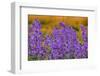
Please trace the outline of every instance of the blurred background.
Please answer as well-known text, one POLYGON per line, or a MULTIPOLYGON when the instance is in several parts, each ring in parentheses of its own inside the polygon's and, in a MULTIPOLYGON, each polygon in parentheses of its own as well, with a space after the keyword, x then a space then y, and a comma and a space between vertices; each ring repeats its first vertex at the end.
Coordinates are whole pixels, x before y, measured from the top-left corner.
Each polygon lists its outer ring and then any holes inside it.
POLYGON ((28 23, 29 25, 33 23, 35 19, 38 19, 40 22, 42 26, 42 30, 47 32, 51 32, 54 27, 59 27, 59 23, 62 22, 63 22, 67 25, 72 26, 72 27, 77 29, 77 31, 82 23, 85 27, 86 26, 88 25, 88 17, 84 17, 74 16, 49 16, 43 15, 45 16, 41 15, 28 15, 28 23), (48 30, 47 31, 47 29, 48 29, 48 30))

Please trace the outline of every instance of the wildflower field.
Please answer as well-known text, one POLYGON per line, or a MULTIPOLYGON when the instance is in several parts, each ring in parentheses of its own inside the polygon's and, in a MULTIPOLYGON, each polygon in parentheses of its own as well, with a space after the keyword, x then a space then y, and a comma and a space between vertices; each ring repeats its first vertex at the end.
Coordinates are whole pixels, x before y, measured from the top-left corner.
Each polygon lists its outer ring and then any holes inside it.
POLYGON ((28 61, 41 60, 46 60, 69 59, 79 59, 88 58, 88 17, 71 16, 56 16, 40 15, 28 15, 28 61))

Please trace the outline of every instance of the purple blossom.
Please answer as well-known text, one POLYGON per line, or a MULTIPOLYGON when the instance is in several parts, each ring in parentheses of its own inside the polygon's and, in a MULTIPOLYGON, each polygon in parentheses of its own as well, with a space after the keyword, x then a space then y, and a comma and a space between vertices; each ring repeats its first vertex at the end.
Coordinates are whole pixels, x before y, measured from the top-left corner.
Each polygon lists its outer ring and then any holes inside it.
POLYGON ((42 60, 49 59, 47 60, 56 59, 69 59, 84 58, 88 58, 88 44, 87 29, 85 26, 81 25, 80 27, 82 34, 83 43, 82 45, 77 37, 77 32, 70 26, 64 24, 66 23, 62 22, 59 23, 61 27, 64 27, 60 29, 56 28, 54 28, 53 31, 52 35, 46 35, 45 37, 41 31, 41 25, 39 21, 40 20, 35 19, 32 25, 32 26, 29 27, 28 32, 28 55, 31 56, 32 56, 33 60, 42 60))

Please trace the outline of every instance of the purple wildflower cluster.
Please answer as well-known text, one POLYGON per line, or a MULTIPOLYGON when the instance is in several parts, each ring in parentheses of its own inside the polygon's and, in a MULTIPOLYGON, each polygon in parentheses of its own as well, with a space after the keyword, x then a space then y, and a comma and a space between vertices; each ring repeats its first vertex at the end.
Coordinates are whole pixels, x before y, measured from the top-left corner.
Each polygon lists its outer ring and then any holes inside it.
POLYGON ((80 43, 79 39, 77 37, 77 33, 75 29, 70 26, 64 24, 63 22, 59 23, 59 24, 61 28, 62 29, 54 28, 52 34, 50 35, 46 34, 45 36, 41 31, 41 25, 39 21, 39 20, 36 19, 36 21, 35 19, 31 27, 29 27, 28 32, 28 57, 30 57, 30 60, 44 60, 59 59, 75 59, 84 58, 88 58, 88 43, 87 32, 87 28, 85 26, 81 25, 80 26, 81 31, 82 35, 83 43, 80 43))

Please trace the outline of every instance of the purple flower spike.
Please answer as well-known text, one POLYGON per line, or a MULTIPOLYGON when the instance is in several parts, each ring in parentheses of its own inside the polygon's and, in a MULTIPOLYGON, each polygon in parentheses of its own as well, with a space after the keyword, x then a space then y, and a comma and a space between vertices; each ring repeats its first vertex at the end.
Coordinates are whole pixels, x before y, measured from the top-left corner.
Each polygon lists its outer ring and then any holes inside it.
POLYGON ((61 24, 59 25, 65 28, 65 23, 63 22, 58 23, 61 24))
POLYGON ((61 27, 64 27, 60 29, 56 28, 54 28, 51 35, 46 35, 48 34, 44 35, 41 31, 41 25, 38 19, 35 19, 31 27, 29 27, 28 40, 28 56, 33 58, 31 59, 34 60, 42 60, 49 59, 47 60, 56 59, 75 59, 84 58, 88 58, 88 44, 87 29, 85 26, 81 25, 80 24, 80 28, 82 33, 83 44, 82 45, 77 37, 77 32, 70 26, 64 24, 66 23, 62 22, 59 23, 61 27))

